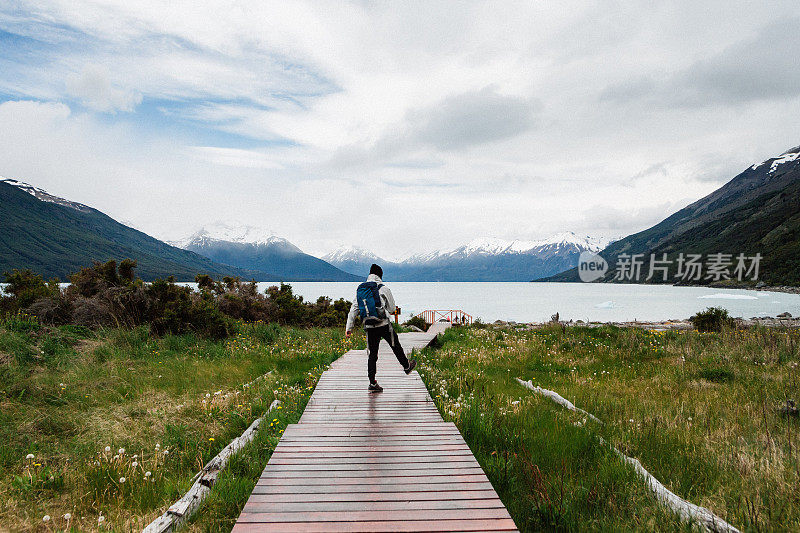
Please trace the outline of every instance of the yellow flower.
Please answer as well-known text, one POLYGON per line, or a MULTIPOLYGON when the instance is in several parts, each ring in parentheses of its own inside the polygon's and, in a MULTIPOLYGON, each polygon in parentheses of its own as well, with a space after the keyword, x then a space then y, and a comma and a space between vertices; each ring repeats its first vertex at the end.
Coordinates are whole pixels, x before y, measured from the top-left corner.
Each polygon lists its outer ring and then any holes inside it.
POLYGON ((215 439, 212 437, 208 439, 210 440, 208 441, 212 441, 212 443, 215 439))

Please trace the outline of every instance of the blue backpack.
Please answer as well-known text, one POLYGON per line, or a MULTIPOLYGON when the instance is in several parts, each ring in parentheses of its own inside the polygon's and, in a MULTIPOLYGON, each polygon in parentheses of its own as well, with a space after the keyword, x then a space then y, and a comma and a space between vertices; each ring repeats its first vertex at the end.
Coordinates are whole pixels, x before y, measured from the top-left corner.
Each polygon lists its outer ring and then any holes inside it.
POLYGON ((367 281, 360 284, 357 289, 356 295, 356 299, 359 311, 365 326, 375 326, 386 318, 379 292, 379 287, 378 283, 371 281, 367 281))

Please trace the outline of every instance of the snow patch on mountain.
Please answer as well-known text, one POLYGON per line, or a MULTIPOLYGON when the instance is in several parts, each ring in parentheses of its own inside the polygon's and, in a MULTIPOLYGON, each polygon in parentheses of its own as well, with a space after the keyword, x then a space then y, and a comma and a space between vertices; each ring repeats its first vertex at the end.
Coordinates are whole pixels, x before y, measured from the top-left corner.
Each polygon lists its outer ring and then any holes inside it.
POLYGON ((370 251, 358 246, 350 245, 352 246, 342 246, 327 254, 321 257, 323 260, 333 264, 348 262, 360 263, 373 262, 385 262, 382 258, 370 251))
POLYGON ((800 157, 800 145, 785 152, 776 158, 769 158, 760 163, 750 166, 751 170, 755 170, 764 165, 771 162, 770 167, 769 174, 774 173, 781 165, 798 160, 800 157))
POLYGON ((205 226, 187 238, 169 243, 175 246, 185 249, 191 246, 201 246, 211 244, 215 242, 228 242, 240 244, 250 244, 258 246, 270 246, 275 245, 283 247, 289 247, 300 253, 300 250, 287 240, 266 229, 254 226, 244 225, 230 225, 220 222, 205 226))
POLYGON ((477 238, 466 244, 453 249, 435 251, 422 254, 414 254, 403 262, 410 264, 422 264, 434 260, 456 258, 467 258, 479 256, 491 256, 525 254, 533 255, 545 252, 578 252, 586 250, 596 252, 601 250, 611 242, 607 239, 603 239, 577 235, 573 232, 563 232, 541 240, 507 240, 495 238, 477 238))
POLYGON ((5 178, 0 175, 0 182, 13 186, 32 195, 39 200, 45 202, 52 203, 77 210, 83 212, 92 212, 92 208, 80 203, 67 200, 50 194, 46 191, 42 189, 25 182, 10 178, 5 178))

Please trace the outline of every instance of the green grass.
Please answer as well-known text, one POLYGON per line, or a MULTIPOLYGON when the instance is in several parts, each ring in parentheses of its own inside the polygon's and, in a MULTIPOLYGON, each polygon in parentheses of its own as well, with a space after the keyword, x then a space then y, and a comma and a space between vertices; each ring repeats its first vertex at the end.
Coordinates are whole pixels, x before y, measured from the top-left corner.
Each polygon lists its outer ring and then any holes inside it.
POLYGON ((338 356, 363 341, 363 337, 345 340, 340 330, 283 328, 268 324, 239 324, 239 334, 225 341, 211 341, 192 335, 152 337, 145 328, 92 331, 74 327, 45 328, 28 317, 16 316, 0 321, 0 449, 0 524, 13 530, 95 530, 100 528, 121 531, 140 530, 188 489, 193 475, 231 440, 236 437, 277 398, 284 403, 272 416, 278 420, 260 431, 255 442, 231 463, 232 478, 226 472, 196 527, 212 530, 225 530, 238 513, 285 425, 297 420, 320 373, 338 356), (41 520, 46 514, 52 518, 47 524, 41 520), (62 516, 71 514, 69 524, 62 516))
POLYGON ((628 455, 636 458, 674 493, 710 509, 743 530, 794 531, 800 527, 798 424, 777 411, 787 398, 797 399, 800 337, 796 331, 760 330, 714 334, 652 332, 640 329, 547 327, 536 330, 461 328, 448 329, 441 349, 424 351, 419 369, 444 417, 456 423, 521 530, 684 530, 688 527, 657 503, 645 486, 596 437, 601 436, 628 455), (605 422, 601 426, 519 386, 516 376, 555 391, 605 422))

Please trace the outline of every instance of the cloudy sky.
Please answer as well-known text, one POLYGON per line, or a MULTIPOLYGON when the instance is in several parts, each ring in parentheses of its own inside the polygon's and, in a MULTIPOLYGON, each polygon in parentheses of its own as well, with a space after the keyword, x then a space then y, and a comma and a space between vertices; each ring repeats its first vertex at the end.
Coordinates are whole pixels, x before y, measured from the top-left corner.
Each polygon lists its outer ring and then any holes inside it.
POLYGON ((213 221, 266 227, 312 253, 322 254, 341 244, 358 244, 390 257, 459 244, 478 236, 535 239, 565 230, 610 238, 643 229, 716 188, 749 165, 800 144, 800 24, 796 1, 460 2, 133 1, 3 1, 0 5, 0 175, 30 182, 60 196, 86 203, 157 237, 176 240, 213 221))

